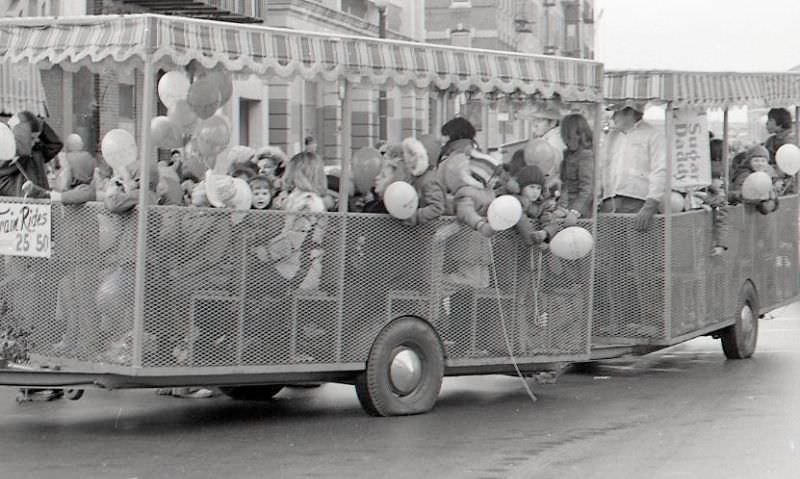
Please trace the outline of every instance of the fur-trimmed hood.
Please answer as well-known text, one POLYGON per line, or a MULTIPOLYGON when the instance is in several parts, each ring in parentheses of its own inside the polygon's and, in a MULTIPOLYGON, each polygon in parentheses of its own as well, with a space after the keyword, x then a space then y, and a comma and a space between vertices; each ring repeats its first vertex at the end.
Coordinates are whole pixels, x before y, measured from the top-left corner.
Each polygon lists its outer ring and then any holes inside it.
POLYGON ((430 168, 430 163, 427 151, 424 145, 417 139, 410 137, 403 140, 402 144, 403 158, 411 174, 416 177, 425 173, 430 168))

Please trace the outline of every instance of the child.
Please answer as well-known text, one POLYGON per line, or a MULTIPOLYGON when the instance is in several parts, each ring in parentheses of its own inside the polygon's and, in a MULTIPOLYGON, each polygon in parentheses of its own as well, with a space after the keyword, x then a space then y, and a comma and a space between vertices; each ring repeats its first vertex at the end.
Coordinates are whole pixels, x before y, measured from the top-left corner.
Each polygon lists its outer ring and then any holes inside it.
POLYGON ((540 168, 534 165, 522 167, 517 176, 517 181, 521 191, 518 197, 523 209, 523 214, 516 226, 524 242, 529 246, 537 245, 541 246, 549 241, 566 225, 574 225, 577 220, 574 214, 568 212, 565 208, 558 206, 554 198, 548 198, 545 187, 546 179, 540 168))
POLYGON ((489 265, 491 260, 488 240, 495 233, 486 216, 489 205, 495 199, 493 188, 500 165, 498 160, 474 150, 468 155, 460 152, 452 154, 443 161, 438 170, 440 181, 452 198, 450 208, 457 218, 458 223, 449 223, 437 229, 433 239, 438 243, 442 243, 460 230, 459 224, 468 226, 474 233, 464 236, 457 236, 448 249, 454 271, 446 276, 447 281, 457 284, 462 284, 475 288, 484 288, 490 285, 489 265))
POLYGON ((252 178, 249 183, 252 194, 252 208, 261 210, 268 209, 272 201, 273 196, 271 187, 272 183, 268 177, 264 175, 259 175, 252 178))
POLYGON ((308 265, 297 288, 303 290, 314 290, 319 288, 321 279, 323 250, 322 245, 328 217, 317 215, 325 212, 327 208, 323 199, 327 191, 327 183, 321 158, 310 152, 303 152, 294 156, 290 161, 284 174, 283 181, 289 192, 281 209, 294 213, 286 216, 281 233, 271 240, 268 248, 258 247, 255 252, 261 261, 271 262, 279 274, 286 280, 293 280, 301 276, 300 271, 304 265, 308 265), (307 253, 308 261, 300 260, 307 253))
MULTIPOLYGON (((760 212, 765 215, 775 211, 778 207, 778 192, 774 186, 770 192, 768 198, 757 200, 748 200, 743 197, 741 191, 747 177, 751 174, 758 171, 766 173, 772 177, 774 184, 776 177, 775 171, 769 163, 769 153, 766 148, 760 145, 752 145, 746 152, 745 160, 741 164, 736 170, 732 180, 732 190, 730 196, 731 203, 743 202, 755 205, 756 209, 760 212)), ((777 187, 783 187, 780 183, 777 187)))

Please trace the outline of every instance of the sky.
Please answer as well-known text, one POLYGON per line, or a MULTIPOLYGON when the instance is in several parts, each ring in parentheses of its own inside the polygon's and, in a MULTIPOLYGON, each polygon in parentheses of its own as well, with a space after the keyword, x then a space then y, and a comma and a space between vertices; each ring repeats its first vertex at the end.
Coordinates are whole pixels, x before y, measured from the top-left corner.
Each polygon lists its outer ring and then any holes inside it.
POLYGON ((711 71, 785 71, 800 64, 800 50, 797 39, 800 31, 800 0, 595 0, 597 59, 604 62, 606 69, 665 69, 711 71))

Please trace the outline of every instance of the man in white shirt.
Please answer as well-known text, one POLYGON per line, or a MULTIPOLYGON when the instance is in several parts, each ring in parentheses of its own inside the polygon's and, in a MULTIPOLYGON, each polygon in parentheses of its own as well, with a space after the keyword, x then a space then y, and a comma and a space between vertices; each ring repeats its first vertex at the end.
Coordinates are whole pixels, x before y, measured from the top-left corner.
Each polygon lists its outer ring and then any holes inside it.
POLYGON ((605 143, 605 157, 602 167, 602 184, 600 212, 636 213, 635 226, 636 231, 646 231, 663 197, 666 183, 666 163, 664 135, 660 130, 642 119, 644 106, 639 104, 625 104, 617 106, 612 117, 614 125, 605 143))

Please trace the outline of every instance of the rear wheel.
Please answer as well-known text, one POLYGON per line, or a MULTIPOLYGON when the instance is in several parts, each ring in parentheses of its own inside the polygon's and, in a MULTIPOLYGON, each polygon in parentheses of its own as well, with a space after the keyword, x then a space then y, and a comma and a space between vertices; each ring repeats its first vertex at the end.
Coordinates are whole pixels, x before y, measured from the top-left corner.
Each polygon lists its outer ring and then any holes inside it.
POLYGON ((759 305, 756 291, 751 282, 747 281, 742 288, 737 302, 736 323, 722 330, 720 336, 725 356, 730 359, 743 359, 751 357, 755 350, 757 341, 759 305))
POLYGON ((237 400, 264 401, 272 399, 276 395, 283 389, 284 385, 256 385, 254 386, 234 386, 220 387, 221 392, 233 399, 237 400))
POLYGON ((359 401, 366 412, 375 416, 389 416, 418 414, 428 412, 433 408, 441 387, 444 370, 444 354, 439 338, 427 323, 417 318, 400 318, 387 325, 379 334, 374 342, 367 360, 367 369, 357 377, 355 386, 359 401))

